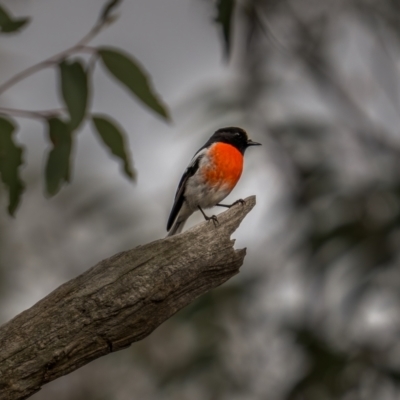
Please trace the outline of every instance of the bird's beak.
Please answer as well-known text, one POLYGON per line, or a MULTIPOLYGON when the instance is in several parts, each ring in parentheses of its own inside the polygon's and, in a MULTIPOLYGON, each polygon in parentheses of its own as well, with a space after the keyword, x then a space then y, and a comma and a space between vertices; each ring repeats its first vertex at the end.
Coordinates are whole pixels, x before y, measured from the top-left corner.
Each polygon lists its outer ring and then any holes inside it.
POLYGON ((247 146, 256 146, 261 145, 261 143, 255 142, 250 139, 248 139, 247 142, 247 146))

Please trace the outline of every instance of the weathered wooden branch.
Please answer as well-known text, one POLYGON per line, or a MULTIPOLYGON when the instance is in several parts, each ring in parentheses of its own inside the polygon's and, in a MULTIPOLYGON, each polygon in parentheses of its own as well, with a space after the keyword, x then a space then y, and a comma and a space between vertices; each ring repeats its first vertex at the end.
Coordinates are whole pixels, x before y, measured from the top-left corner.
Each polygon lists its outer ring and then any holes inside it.
POLYGON ((255 196, 246 199, 244 205, 239 204, 218 215, 219 224, 215 227, 213 222, 205 222, 179 235, 159 240, 115 255, 101 262, 76 278, 62 285, 32 307, 18 315, 0 328, 0 400, 24 399, 39 391, 42 385, 77 369, 95 359, 114 351, 120 350, 145 337, 164 321, 205 292, 220 285, 237 273, 243 262, 246 250, 233 250, 234 241, 229 238, 255 204, 255 196))

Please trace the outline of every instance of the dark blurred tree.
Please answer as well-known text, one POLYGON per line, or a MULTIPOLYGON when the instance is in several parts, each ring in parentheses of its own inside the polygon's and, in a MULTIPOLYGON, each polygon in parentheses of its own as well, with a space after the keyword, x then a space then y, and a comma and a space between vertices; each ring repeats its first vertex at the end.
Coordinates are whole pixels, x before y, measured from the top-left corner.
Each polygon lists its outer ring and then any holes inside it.
MULTIPOLYGON (((215 386, 215 375, 201 382, 207 389, 200 398, 230 399, 237 398, 304 400, 341 399, 396 399, 400 397, 399 331, 400 297, 400 148, 399 123, 400 3, 391 0, 379 1, 246 0, 241 2, 217 1, 218 22, 226 53, 238 79, 199 94, 196 105, 202 104, 205 120, 230 118, 264 134, 264 147, 285 188, 273 210, 285 223, 265 244, 266 253, 279 249, 279 260, 257 261, 267 267, 266 278, 257 277, 251 284, 239 283, 235 303, 240 311, 223 329, 250 324, 247 329, 256 331, 267 327, 248 318, 253 302, 249 301, 249 292, 261 293, 272 288, 269 284, 288 266, 293 264, 301 279, 303 302, 294 316, 264 315, 276 331, 275 335, 286 338, 286 347, 295 346, 287 367, 297 359, 300 366, 295 373, 284 374, 278 366, 244 364, 231 376, 228 368, 217 373, 222 380, 215 386), (263 395, 255 391, 254 383, 275 369, 280 378, 279 389, 265 382, 263 395), (254 373, 250 379, 237 380, 237 376, 245 376, 248 368, 254 373)), ((225 344, 223 340, 217 340, 208 370, 218 365, 227 365, 232 354, 220 353, 225 344)), ((197 362, 194 355, 184 369, 170 376, 168 382, 178 384, 197 362)), ((211 315, 218 305, 209 303, 202 311, 211 315)), ((254 353, 266 351, 257 342, 252 349, 254 353)), ((202 375, 197 371, 192 383, 202 375)), ((265 339, 265 348, 272 343, 265 339)))
POLYGON ((297 260, 298 268, 306 280, 304 318, 284 322, 281 327, 295 339, 299 348, 306 356, 308 366, 298 381, 288 388, 286 399, 394 399, 400 396, 400 366, 393 356, 398 353, 397 343, 400 324, 389 319, 400 312, 399 294, 400 173, 399 131, 394 117, 390 122, 382 115, 399 114, 399 75, 397 66, 400 59, 400 6, 396 1, 289 1, 247 0, 237 6, 237 28, 241 32, 232 50, 238 74, 237 109, 243 112, 254 128, 264 132, 265 137, 274 149, 271 155, 287 186, 281 211, 287 216, 283 231, 289 230, 296 239, 289 241, 279 234, 280 244, 286 253, 283 263, 297 260), (394 310, 382 317, 387 322, 377 335, 362 335, 362 313, 382 302, 394 310), (267 107, 278 101, 284 118, 275 118, 267 107), (346 44, 352 41, 354 51, 357 45, 363 46, 358 53, 346 53, 346 44), (290 84, 298 85, 297 80, 285 81, 294 76, 302 81, 299 91, 290 90, 290 84), (285 105, 284 92, 293 93, 293 98, 285 105), (307 100, 311 103, 309 113, 302 106, 307 100), (329 296, 337 296, 334 305, 329 300, 329 296), (353 74, 345 74, 351 68, 353 74), (339 273, 341 281, 335 281, 339 273))

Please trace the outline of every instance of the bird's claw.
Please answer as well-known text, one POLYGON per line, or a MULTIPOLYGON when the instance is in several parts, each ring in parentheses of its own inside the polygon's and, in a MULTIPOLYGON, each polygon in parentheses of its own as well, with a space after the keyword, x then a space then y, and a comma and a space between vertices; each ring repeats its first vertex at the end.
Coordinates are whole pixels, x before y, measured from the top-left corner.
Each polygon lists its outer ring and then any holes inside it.
POLYGON ((233 202, 231 206, 233 206, 240 203, 241 205, 245 205, 246 203, 246 201, 242 199, 240 199, 236 200, 235 202, 233 202))
POLYGON ((220 224, 219 223, 219 222, 216 216, 214 215, 210 216, 212 217, 207 217, 207 221, 208 221, 212 220, 215 227, 220 224))

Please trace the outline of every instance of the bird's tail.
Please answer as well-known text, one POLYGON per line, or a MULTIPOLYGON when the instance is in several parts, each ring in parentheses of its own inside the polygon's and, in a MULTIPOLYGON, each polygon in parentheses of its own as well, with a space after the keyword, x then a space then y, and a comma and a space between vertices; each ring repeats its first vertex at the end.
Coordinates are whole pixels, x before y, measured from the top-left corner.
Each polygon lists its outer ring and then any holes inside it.
POLYGON ((167 237, 172 236, 181 232, 188 218, 184 218, 184 219, 177 217, 167 235, 167 237))

